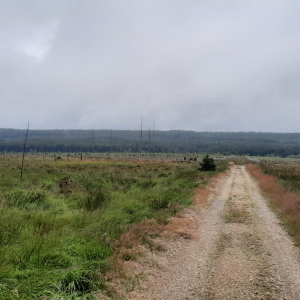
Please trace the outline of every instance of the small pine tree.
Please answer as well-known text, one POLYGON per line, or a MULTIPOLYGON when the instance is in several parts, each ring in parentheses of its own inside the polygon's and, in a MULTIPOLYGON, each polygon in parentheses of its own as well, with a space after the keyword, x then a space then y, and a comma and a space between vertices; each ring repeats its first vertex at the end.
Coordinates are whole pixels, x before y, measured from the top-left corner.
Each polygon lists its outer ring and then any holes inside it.
POLYGON ((200 170, 203 171, 215 171, 216 169, 216 165, 213 158, 211 157, 207 154, 203 159, 201 163, 200 164, 200 170))

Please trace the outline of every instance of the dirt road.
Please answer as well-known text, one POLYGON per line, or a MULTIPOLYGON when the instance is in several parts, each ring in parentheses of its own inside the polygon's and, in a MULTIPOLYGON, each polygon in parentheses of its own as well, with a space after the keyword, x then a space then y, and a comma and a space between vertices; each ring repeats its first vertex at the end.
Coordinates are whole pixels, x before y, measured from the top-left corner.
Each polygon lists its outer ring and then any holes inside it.
POLYGON ((219 188, 210 200, 209 208, 198 209, 198 216, 202 220, 199 226, 196 238, 184 241, 177 246, 177 254, 169 258, 169 264, 158 272, 150 279, 139 293, 132 295, 130 299, 162 299, 166 300, 197 299, 293 299, 300 300, 300 270, 299 249, 294 246, 292 240, 281 226, 280 222, 270 210, 257 185, 247 172, 244 166, 234 166, 227 177, 219 184, 219 188))

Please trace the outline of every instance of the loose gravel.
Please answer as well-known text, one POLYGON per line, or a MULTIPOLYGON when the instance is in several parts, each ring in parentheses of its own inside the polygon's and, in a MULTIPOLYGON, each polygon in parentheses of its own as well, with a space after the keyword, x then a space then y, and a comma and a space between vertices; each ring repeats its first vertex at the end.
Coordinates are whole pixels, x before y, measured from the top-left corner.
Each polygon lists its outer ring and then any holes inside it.
POLYGON ((169 244, 167 252, 157 253, 156 262, 148 273, 148 278, 141 287, 128 295, 128 299, 155 299, 159 300, 206 299, 260 299, 269 300, 273 299, 300 300, 300 261, 299 249, 294 246, 293 241, 274 214, 267 206, 267 201, 263 196, 256 183, 251 177, 244 166, 234 166, 226 177, 219 181, 217 190, 213 191, 209 199, 209 206, 198 205, 189 213, 198 219, 198 228, 194 239, 181 238, 169 244))

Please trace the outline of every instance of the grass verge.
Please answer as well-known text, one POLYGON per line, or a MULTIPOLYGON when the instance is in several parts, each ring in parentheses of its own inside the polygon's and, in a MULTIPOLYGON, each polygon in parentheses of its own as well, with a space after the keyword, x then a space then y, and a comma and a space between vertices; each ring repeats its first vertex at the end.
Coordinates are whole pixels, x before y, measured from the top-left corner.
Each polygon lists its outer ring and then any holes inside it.
MULTIPOLYGON (((286 186, 292 185, 292 183, 285 182, 285 186, 281 184, 277 176, 273 176, 266 174, 257 166, 248 163, 247 168, 250 173, 257 181, 261 189, 270 201, 270 205, 280 218, 283 222, 287 228, 289 232, 294 238, 297 245, 300 246, 300 194, 292 191, 288 190, 286 186)), ((280 169, 276 171, 280 173, 280 169)))

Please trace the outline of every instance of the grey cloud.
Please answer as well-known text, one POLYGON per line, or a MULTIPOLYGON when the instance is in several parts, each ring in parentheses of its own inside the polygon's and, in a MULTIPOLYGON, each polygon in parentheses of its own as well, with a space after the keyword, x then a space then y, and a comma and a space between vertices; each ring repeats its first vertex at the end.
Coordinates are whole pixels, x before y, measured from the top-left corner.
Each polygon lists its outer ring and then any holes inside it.
POLYGON ((300 111, 299 95, 300 63, 299 17, 300 3, 296 1, 237 1, 233 0, 221 1, 166 0, 142 1, 96 1, 86 0, 44 1, 0 1, 1 6, 0 17, 0 127, 24 128, 29 120, 33 128, 92 128, 139 129, 140 115, 144 115, 145 128, 151 128, 155 119, 157 129, 166 129, 272 131, 300 131, 300 125, 296 122, 300 111))

